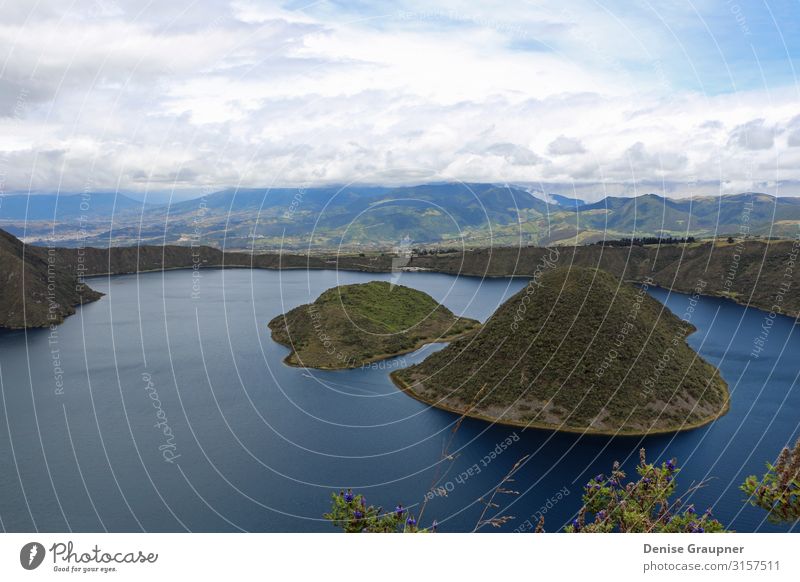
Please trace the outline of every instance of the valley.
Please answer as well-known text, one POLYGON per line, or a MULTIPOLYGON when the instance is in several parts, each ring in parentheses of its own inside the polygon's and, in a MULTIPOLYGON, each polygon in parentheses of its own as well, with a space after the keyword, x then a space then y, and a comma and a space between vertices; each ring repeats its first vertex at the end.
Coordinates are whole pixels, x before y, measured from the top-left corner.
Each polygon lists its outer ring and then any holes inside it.
POLYGON ((557 195, 543 195, 526 187, 509 184, 460 183, 435 183, 400 187, 347 186, 304 188, 227 189, 188 200, 162 204, 137 201, 123 194, 104 193, 52 196, 4 196, 0 208, 0 227, 31 243, 73 247, 107 247, 137 245, 205 245, 227 250, 315 252, 381 252, 403 245, 429 249, 537 246, 577 246, 605 240, 648 236, 709 238, 733 236, 794 237, 800 227, 800 198, 751 193, 673 198, 650 193, 632 197, 608 196, 592 203, 557 195))

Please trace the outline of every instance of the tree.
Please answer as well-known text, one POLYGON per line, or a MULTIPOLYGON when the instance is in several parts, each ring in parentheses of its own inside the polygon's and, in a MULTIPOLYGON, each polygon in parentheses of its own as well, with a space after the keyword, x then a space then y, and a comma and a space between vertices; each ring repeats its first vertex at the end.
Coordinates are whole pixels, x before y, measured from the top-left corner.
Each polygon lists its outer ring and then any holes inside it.
POLYGON ((754 475, 749 476, 740 488, 748 494, 750 503, 767 511, 769 520, 774 523, 785 522, 793 522, 800 519, 800 438, 792 449, 784 446, 775 464, 767 463, 767 471, 760 480, 754 475))

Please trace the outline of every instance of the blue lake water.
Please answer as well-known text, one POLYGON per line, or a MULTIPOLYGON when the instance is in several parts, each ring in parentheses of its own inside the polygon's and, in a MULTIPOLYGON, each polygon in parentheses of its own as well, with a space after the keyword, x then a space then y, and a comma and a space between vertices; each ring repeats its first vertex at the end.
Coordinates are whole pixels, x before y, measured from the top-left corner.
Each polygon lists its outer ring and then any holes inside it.
MULTIPOLYGON (((797 437, 800 420, 800 331, 789 318, 778 317, 759 359, 749 356, 766 314, 722 300, 702 297, 691 319, 698 329, 688 342, 719 368, 732 389, 731 412, 710 426, 686 433, 646 438, 591 437, 509 428, 467 419, 453 437, 454 415, 430 408, 397 391, 387 377, 392 368, 422 360, 436 345, 368 369, 322 372, 287 367, 280 362, 288 350, 270 340, 267 321, 288 309, 314 300, 322 291, 338 284, 388 279, 390 275, 317 271, 206 270, 198 280, 188 270, 93 279, 90 285, 107 296, 81 309, 57 329, 0 333, 0 526, 6 531, 336 531, 321 518, 332 491, 352 486, 383 507, 420 504, 435 478, 451 490, 446 497, 436 497, 425 507, 424 525, 437 518, 442 531, 472 531, 483 507, 479 502, 520 458, 529 454, 513 485, 522 495, 500 499, 505 512, 518 517, 503 529, 511 532, 546 504, 546 529, 553 532, 571 519, 580 504, 581 484, 618 460, 631 470, 643 445, 652 459, 677 456, 682 467, 679 491, 706 480, 707 486, 685 497, 703 509, 712 505, 716 516, 737 531, 787 531, 791 527, 770 525, 761 510, 745 506, 738 485, 797 437), (480 462, 511 436, 512 444, 488 461, 480 462), (442 448, 449 439, 454 460, 442 460, 442 448), (464 479, 458 476, 477 463, 481 470, 464 479)), ((405 273, 399 282, 427 292, 459 314, 484 320, 526 281, 453 277, 441 274, 405 273)), ((656 289, 651 293, 680 316, 688 305, 689 297, 656 289)))

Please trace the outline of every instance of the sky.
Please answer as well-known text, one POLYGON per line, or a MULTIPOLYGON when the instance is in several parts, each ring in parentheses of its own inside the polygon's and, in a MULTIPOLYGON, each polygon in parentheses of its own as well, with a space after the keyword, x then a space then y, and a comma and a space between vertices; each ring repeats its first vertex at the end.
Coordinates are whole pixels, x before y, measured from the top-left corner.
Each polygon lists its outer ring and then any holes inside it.
POLYGON ((794 1, 648 1, 543 0, 490 2, 382 1, 259 2, 244 0, 99 1, 0 0, 0 193, 100 191, 206 193, 233 186, 303 186, 356 183, 395 185, 439 181, 522 183, 545 189, 556 183, 562 193, 611 191, 616 184, 627 193, 663 190, 676 195, 754 190, 800 196, 800 62, 800 2, 794 1))

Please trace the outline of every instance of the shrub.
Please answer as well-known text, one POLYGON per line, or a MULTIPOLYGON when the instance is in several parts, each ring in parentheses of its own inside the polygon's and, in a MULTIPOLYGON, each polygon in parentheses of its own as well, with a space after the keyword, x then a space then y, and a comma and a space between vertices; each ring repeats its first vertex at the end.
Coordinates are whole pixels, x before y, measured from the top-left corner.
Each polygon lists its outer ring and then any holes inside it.
POLYGON ((680 471, 674 458, 659 465, 646 463, 645 450, 640 449, 640 462, 636 470, 640 478, 636 481, 623 484, 626 475, 620 468, 619 462, 615 462, 610 476, 599 474, 585 485, 583 499, 584 504, 574 522, 565 528, 565 532, 619 532, 640 533, 644 532, 667 533, 708 533, 725 531, 723 525, 712 517, 710 509, 699 515, 692 504, 686 505, 679 499, 670 501, 676 489, 676 477, 680 471))
POLYGON ((787 521, 792 522, 800 519, 800 438, 792 448, 784 447, 774 465, 767 462, 767 471, 760 481, 753 475, 749 476, 741 487, 744 492, 748 494, 750 503, 767 511, 769 520, 774 523, 787 521))
MULTIPOLYGON (((646 463, 645 449, 641 449, 637 481, 624 483, 626 476, 616 461, 610 475, 599 474, 584 486, 583 504, 576 519, 563 530, 569 533, 607 533, 614 532, 637 533, 714 533, 726 531, 723 525, 712 516, 711 508, 700 515, 692 504, 684 504, 681 499, 670 501, 676 490, 676 477, 680 471, 674 458, 658 465, 646 463)), ((436 520, 429 529, 421 528, 412 514, 400 504, 392 512, 386 513, 379 507, 367 505, 364 497, 349 490, 332 494, 332 510, 323 516, 347 533, 411 533, 436 532, 436 520)), ((513 481, 513 476, 527 457, 522 457, 502 480, 488 500, 481 499, 485 507, 473 532, 488 524, 500 528, 514 517, 503 515, 486 518, 487 511, 499 507, 495 500, 495 495, 506 493, 516 495, 516 491, 507 489, 506 484, 513 481)), ((534 531, 544 533, 544 517, 541 517, 534 531)), ((702 482, 688 491, 702 487, 702 482)), ((789 458, 800 460, 800 456, 789 458)))
POLYGON ((437 526, 435 520, 430 530, 419 527, 414 516, 399 503, 392 512, 385 513, 382 508, 366 504, 365 497, 361 494, 354 494, 350 488, 346 492, 332 493, 332 507, 330 512, 322 516, 331 521, 334 526, 340 528, 347 533, 423 533, 436 530, 437 526))

